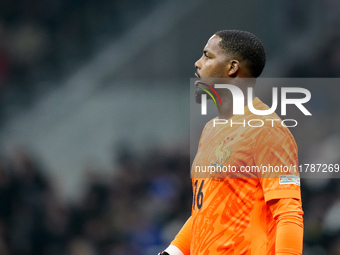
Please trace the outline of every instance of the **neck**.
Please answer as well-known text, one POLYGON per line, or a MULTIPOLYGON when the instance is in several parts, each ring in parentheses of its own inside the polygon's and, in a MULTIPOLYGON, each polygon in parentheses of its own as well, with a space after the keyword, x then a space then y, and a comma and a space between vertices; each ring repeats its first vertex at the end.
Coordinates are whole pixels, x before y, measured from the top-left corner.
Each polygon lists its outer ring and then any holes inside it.
POLYGON ((224 105, 218 104, 217 106, 218 114, 218 118, 221 119, 225 119, 227 120, 233 117, 233 111, 232 102, 230 106, 230 100, 228 103, 228 100, 222 99, 222 104, 224 105))
MULTIPOLYGON (((218 101, 217 107, 218 113, 218 118, 221 119, 225 119, 227 120, 233 117, 234 116, 233 111, 233 98, 230 92, 229 94, 225 94, 221 95, 222 106, 218 101)), ((244 107, 248 105, 248 91, 247 87, 239 87, 242 91, 244 96, 244 100, 243 105, 244 107)), ((255 98, 254 91, 253 89, 253 92, 251 96, 251 100, 253 100, 255 98)))

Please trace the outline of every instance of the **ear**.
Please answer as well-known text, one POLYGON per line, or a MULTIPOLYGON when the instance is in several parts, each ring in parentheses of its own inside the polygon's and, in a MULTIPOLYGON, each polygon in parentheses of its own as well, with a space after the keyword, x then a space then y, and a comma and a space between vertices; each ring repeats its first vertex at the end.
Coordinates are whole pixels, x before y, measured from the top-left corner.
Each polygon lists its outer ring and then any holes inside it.
POLYGON ((228 75, 231 77, 236 77, 238 73, 240 68, 240 64, 238 60, 231 60, 228 65, 227 67, 228 69, 228 75))

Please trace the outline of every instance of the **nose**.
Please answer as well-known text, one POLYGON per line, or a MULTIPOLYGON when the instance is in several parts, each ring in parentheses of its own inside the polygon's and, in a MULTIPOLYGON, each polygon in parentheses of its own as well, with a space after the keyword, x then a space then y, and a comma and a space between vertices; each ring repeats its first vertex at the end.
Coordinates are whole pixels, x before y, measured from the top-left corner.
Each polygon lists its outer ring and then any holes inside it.
POLYGON ((201 59, 202 58, 198 59, 195 63, 195 68, 197 69, 201 69, 201 60, 200 62, 201 59))

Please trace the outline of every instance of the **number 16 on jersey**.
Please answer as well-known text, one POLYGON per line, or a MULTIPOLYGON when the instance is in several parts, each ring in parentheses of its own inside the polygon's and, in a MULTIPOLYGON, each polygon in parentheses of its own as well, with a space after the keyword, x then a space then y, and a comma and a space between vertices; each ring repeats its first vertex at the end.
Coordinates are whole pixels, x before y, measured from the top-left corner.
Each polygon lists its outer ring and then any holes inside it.
POLYGON ((199 185, 199 183, 198 184, 199 180, 196 180, 194 184, 194 188, 193 205, 193 210, 197 209, 196 208, 196 207, 200 210, 202 207, 203 203, 203 199, 204 195, 202 191, 203 189, 204 184, 204 180, 203 179, 199 185), (198 187, 198 185, 199 186, 199 190, 198 187))

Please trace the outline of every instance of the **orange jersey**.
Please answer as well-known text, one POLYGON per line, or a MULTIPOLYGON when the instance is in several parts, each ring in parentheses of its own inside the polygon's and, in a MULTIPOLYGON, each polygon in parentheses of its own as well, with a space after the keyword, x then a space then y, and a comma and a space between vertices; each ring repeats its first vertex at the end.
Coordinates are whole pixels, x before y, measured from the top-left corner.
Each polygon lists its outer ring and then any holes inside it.
MULTIPOLYGON (((268 202, 276 199, 287 198, 293 198, 298 200, 300 204, 300 181, 297 169, 298 162, 297 155, 297 147, 294 139, 287 127, 282 126, 281 120, 275 113, 264 116, 253 115, 245 106, 245 115, 234 115, 226 124, 214 124, 214 119, 207 123, 202 133, 197 154, 193 163, 191 172, 193 189, 193 201, 190 234, 190 255, 227 254, 246 254, 250 255, 275 254, 276 231, 277 227, 272 210, 269 207, 268 202), (262 124, 262 127, 250 127, 262 124)), ((254 107, 259 110, 270 109, 256 97, 253 101, 254 107)))

